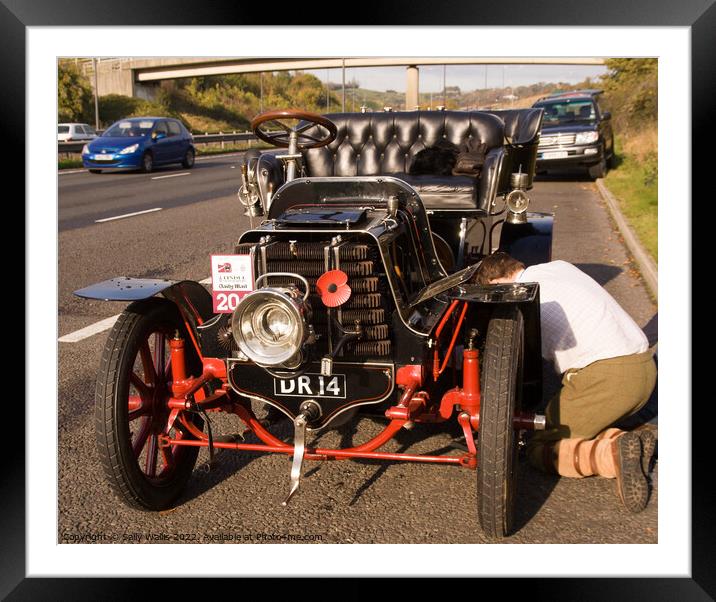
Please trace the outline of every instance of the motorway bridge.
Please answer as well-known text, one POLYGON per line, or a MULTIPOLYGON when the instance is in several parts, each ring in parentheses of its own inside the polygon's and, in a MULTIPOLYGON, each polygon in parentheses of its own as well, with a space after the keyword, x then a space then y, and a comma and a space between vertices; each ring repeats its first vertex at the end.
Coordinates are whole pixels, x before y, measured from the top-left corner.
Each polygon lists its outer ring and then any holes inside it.
POLYGON ((111 94, 152 98, 160 81, 193 77, 248 73, 341 68, 343 76, 342 110, 345 110, 345 69, 361 67, 387 67, 404 66, 406 70, 406 108, 418 106, 419 82, 419 65, 504 65, 509 64, 532 65, 542 64, 577 65, 604 65, 604 59, 579 57, 575 58, 493 57, 316 57, 312 58, 244 57, 183 58, 178 57, 140 58, 115 58, 85 59, 81 65, 102 95, 111 94), (94 68, 98 71, 96 83, 94 77, 94 68))

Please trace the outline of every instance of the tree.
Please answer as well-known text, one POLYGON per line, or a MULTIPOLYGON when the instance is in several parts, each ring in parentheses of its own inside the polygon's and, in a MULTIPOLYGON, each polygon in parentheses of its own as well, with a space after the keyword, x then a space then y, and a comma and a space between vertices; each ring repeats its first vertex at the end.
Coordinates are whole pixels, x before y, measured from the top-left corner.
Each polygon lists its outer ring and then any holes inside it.
POLYGON ((84 76, 74 63, 62 60, 58 64, 58 122, 91 122, 93 115, 93 93, 88 78, 84 76))
POLYGON ((626 58, 606 59, 605 63, 609 71, 603 78, 605 93, 605 104, 612 108, 615 115, 615 126, 620 126, 626 129, 636 130, 648 124, 655 124, 657 119, 658 103, 657 93, 658 67, 657 59, 653 58, 638 59, 626 58))

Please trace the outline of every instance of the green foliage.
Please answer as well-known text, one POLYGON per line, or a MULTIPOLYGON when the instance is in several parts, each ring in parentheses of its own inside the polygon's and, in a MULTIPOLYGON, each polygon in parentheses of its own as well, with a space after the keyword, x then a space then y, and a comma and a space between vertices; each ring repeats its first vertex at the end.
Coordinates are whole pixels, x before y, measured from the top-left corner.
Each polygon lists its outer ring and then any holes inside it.
POLYGON ((223 123, 226 127, 236 129, 246 129, 251 119, 262 111, 287 108, 300 108, 308 111, 326 112, 327 100, 332 111, 341 105, 337 94, 328 90, 320 80, 312 75, 300 72, 293 74, 286 72, 277 73, 253 74, 239 74, 216 77, 207 77, 179 80, 170 94, 170 105, 185 115, 188 121, 188 114, 209 119, 223 123))
POLYGON ((73 62, 67 61, 59 61, 58 66, 58 122, 90 122, 94 121, 93 94, 89 80, 83 75, 73 62))
POLYGON ((618 147, 621 157, 618 168, 608 172, 605 183, 610 190, 619 201, 620 208, 637 235, 641 242, 654 259, 658 262, 658 191, 656 151, 650 152, 640 159, 633 153, 622 153, 618 147))
POLYGON ((645 127, 655 127, 658 113, 658 61, 654 58, 635 59, 631 58, 614 58, 605 60, 609 72, 602 80, 605 92, 604 105, 612 111, 615 129, 623 131, 637 131, 645 127))
POLYGON ((644 173, 643 180, 645 186, 656 188, 658 180, 658 158, 656 149, 650 149, 646 154, 642 164, 643 164, 644 173))
POLYGON ((107 127, 116 121, 123 118, 139 116, 163 116, 181 118, 181 116, 175 108, 171 106, 171 100, 167 94, 162 91, 158 96, 157 100, 153 102, 138 98, 114 94, 99 97, 99 111, 102 127, 107 127))
POLYGON ((58 169, 70 169, 79 168, 83 167, 83 163, 81 159, 74 159, 68 158, 66 159, 58 159, 58 169))
POLYGON ((617 144, 618 167, 607 174, 606 184, 619 200, 623 212, 650 254, 658 260, 658 142, 657 129, 658 107, 658 59, 647 58, 643 59, 617 58, 605 60, 609 71, 602 79, 601 84, 606 92, 600 104, 612 112, 612 118, 617 144))

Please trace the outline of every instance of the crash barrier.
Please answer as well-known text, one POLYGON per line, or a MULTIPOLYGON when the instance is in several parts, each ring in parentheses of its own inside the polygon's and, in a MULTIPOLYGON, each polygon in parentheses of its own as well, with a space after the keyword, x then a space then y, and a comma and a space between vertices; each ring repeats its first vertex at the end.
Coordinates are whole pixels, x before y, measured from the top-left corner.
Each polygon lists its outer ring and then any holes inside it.
MULTIPOLYGON (((215 143, 221 143, 223 149, 225 143, 229 142, 246 141, 251 141, 256 139, 255 135, 251 131, 243 132, 235 132, 225 133, 221 132, 213 134, 193 135, 193 141, 195 145, 215 143)), ((89 139, 84 141, 62 142, 57 143, 58 153, 73 154, 80 154, 84 145, 91 142, 89 139)))

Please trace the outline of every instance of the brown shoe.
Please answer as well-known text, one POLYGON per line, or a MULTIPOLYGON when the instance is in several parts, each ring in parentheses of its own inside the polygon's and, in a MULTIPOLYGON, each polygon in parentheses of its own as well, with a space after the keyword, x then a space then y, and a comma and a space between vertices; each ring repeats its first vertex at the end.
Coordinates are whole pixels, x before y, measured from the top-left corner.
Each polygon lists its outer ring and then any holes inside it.
POLYGON ((616 481, 618 495, 626 509, 633 513, 641 512, 646 506, 648 499, 648 482, 642 470, 642 446, 639 434, 632 432, 628 432, 615 439, 612 449, 616 471, 616 481))
POLYGON ((645 476, 649 477, 649 475, 653 469, 658 436, 656 428, 645 426, 644 428, 636 430, 641 440, 642 448, 642 469, 645 476))

